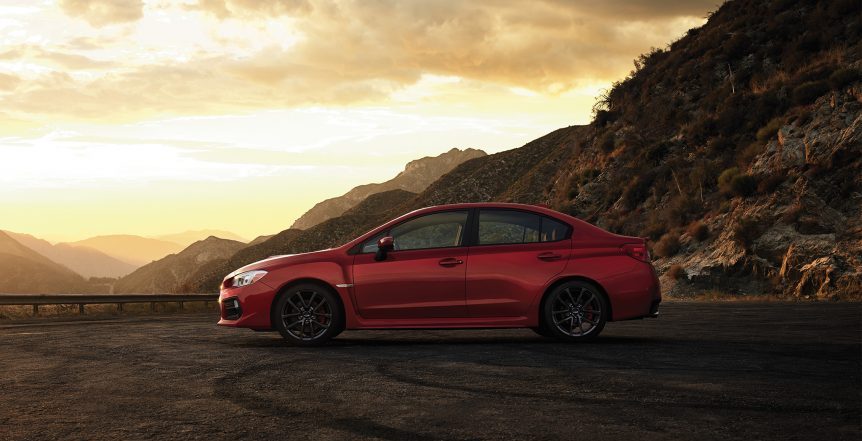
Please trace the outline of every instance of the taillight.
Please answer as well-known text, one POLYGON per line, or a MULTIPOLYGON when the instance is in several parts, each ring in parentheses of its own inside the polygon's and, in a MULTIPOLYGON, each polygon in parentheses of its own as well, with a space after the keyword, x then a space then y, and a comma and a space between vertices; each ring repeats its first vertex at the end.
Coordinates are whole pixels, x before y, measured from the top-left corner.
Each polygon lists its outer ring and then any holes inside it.
POLYGON ((648 249, 645 243, 640 244, 627 244, 622 247, 627 254, 632 257, 643 262, 650 262, 650 257, 648 249))

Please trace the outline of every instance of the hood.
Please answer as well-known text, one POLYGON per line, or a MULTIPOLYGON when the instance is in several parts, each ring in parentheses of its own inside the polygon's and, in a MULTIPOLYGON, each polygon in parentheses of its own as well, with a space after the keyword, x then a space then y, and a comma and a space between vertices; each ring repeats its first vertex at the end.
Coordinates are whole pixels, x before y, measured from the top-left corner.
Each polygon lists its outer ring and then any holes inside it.
POLYGON ((226 276, 225 279, 233 277, 240 273, 253 270, 264 270, 271 271, 283 267, 303 263, 307 263, 311 262, 329 260, 336 249, 331 248, 329 249, 303 253, 272 256, 249 264, 235 270, 226 276))

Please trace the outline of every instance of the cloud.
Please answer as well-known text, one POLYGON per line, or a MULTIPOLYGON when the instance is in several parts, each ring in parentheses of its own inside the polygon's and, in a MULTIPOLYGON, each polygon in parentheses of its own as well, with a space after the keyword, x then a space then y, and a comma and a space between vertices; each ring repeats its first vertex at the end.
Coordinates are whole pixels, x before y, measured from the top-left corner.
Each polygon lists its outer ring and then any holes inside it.
POLYGON ((7 74, 0 72, 0 91, 6 91, 15 89, 21 82, 20 78, 16 76, 7 74))
POLYGON ((96 27, 101 27, 106 25, 136 21, 142 18, 143 14, 143 2, 140 0, 60 0, 59 4, 62 10, 69 16, 81 18, 96 27))
POLYGON ((220 18, 225 18, 233 16, 273 16, 303 14, 310 12, 312 7, 308 0, 201 0, 197 3, 186 7, 190 10, 199 10, 211 13, 220 18))
MULTIPOLYGON (((459 90, 446 96, 477 102, 494 92, 551 97, 617 80, 632 70, 631 60, 652 46, 661 47, 699 23, 708 10, 715 9, 714 0, 606 0, 601 2, 537 1, 527 6, 520 0, 499 0, 494 2, 373 0, 334 2, 323 0, 203 0, 192 5, 162 6, 142 19, 136 31, 112 35, 105 31, 65 35, 55 45, 13 47, 0 54, 0 61, 22 57, 40 65, 21 76, 26 86, 0 97, 0 104, 6 111, 39 116, 130 120, 153 115, 213 114, 246 110, 323 105, 383 104, 420 84, 423 78, 442 77, 460 80, 432 89, 440 92, 459 90)), ((95 26, 141 19, 141 1, 109 2, 65 0, 60 4, 67 14, 84 18, 95 26)), ((413 94, 417 100, 434 100, 434 96, 413 94)))

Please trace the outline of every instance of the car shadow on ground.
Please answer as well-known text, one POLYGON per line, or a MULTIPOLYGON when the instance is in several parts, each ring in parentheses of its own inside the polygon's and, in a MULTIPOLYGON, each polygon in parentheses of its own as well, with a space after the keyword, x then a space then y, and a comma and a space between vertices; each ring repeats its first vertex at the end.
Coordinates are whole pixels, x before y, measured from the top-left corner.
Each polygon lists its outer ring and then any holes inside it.
MULTIPOLYGON (((402 346, 460 346, 473 345, 496 346, 531 345, 563 346, 567 347, 585 345, 596 346, 639 345, 661 343, 667 343, 668 340, 645 337, 623 336, 603 336, 591 341, 579 342, 568 342, 537 336, 497 336, 487 335, 477 336, 463 335, 451 335, 452 331, 447 331, 450 335, 443 336, 435 335, 428 335, 426 330, 421 336, 409 335, 409 331, 388 331, 386 336, 351 336, 350 333, 336 338, 326 344, 314 349, 323 350, 330 348, 402 346)), ((286 342, 276 333, 267 333, 244 339, 231 341, 231 346, 246 348, 254 348, 293 347, 286 342)))

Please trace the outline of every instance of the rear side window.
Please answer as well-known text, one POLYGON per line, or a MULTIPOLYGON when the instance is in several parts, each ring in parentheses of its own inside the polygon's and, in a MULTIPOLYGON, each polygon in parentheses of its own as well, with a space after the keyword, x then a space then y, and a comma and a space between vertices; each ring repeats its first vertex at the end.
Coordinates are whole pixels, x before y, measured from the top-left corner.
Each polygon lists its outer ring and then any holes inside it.
POLYGON ((542 217, 541 242, 551 242, 561 240, 566 238, 569 232, 569 226, 558 221, 546 217, 542 217))
POLYGON ((568 235, 569 227, 561 222, 539 215, 520 211, 508 210, 480 210, 478 226, 478 245, 511 244, 518 244, 542 242, 550 242, 564 239, 568 235))

